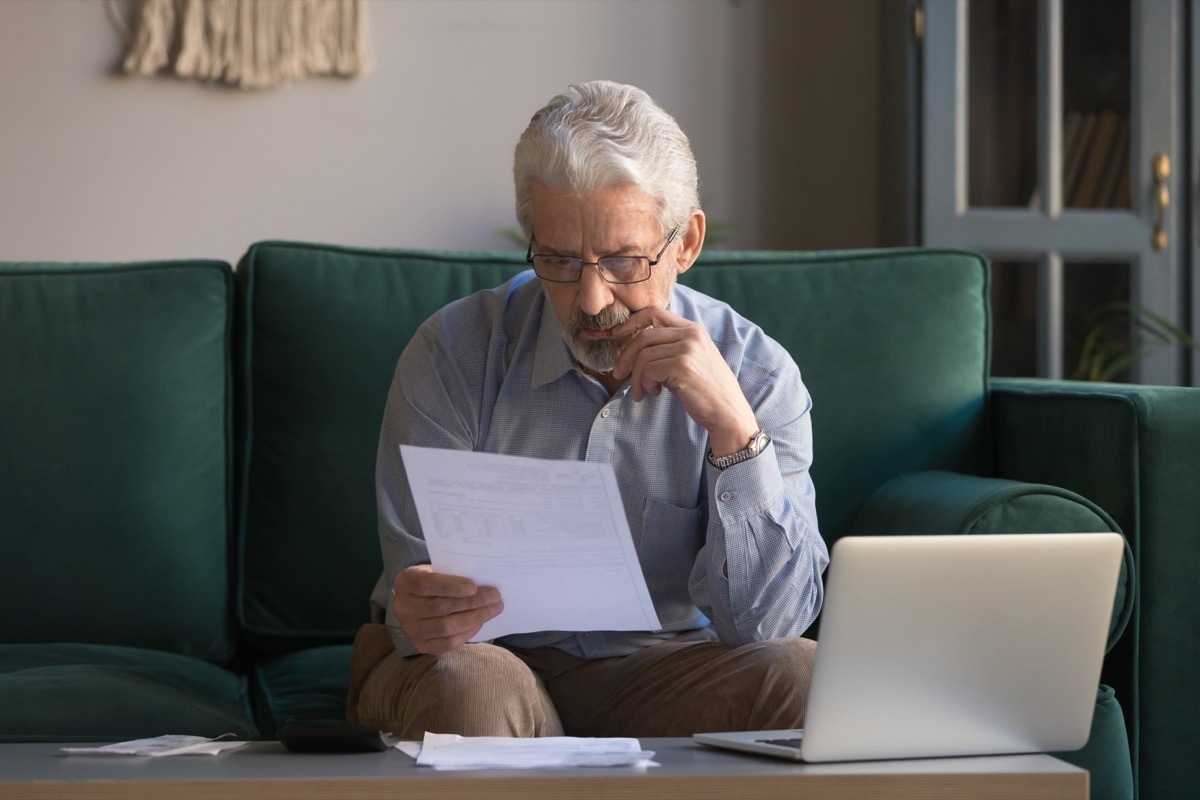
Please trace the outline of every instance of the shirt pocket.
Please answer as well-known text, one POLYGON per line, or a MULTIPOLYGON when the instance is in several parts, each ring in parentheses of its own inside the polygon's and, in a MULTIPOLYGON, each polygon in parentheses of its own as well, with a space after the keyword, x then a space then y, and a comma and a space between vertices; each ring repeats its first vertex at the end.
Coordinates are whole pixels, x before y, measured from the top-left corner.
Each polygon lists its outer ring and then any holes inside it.
POLYGON ((688 585, 693 565, 707 537, 701 507, 684 508, 651 498, 645 501, 638 552, 641 568, 661 623, 665 627, 695 616, 695 606, 691 600, 688 585))

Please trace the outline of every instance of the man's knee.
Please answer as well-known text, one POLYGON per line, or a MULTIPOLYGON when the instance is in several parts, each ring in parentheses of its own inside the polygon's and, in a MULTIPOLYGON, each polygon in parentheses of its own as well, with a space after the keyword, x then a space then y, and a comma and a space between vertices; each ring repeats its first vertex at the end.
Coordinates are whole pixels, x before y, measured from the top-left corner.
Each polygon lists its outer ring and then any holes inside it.
POLYGON ((441 704, 473 708, 524 701, 528 698, 537 696, 541 683, 528 667, 507 649, 489 644, 480 643, 465 645, 440 657, 431 659, 431 667, 422 675, 420 689, 441 704))
POLYGON ((763 641, 756 645, 767 679, 805 688, 805 693, 811 680, 813 666, 816 658, 817 644, 815 640, 796 637, 787 637, 763 641))
POLYGON ((440 657, 419 655, 402 658, 393 653, 379 663, 367 678, 358 694, 354 715, 359 723, 388 730, 404 738, 419 738, 427 731, 469 735, 526 736, 553 735, 561 732, 557 717, 540 681, 523 662, 506 649, 488 644, 468 644, 440 657))
POLYGON ((748 722, 748 729, 781 728, 798 727, 802 725, 806 710, 817 646, 814 640, 796 637, 789 637, 763 641, 750 646, 749 660, 754 664, 754 672, 758 677, 755 700, 748 722))

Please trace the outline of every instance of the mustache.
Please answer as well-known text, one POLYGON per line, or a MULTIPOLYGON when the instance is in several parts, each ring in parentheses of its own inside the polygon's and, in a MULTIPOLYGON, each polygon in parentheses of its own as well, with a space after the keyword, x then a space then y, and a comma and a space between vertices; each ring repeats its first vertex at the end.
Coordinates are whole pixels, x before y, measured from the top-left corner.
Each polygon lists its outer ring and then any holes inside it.
POLYGON ((626 309, 613 305, 605 308, 598 314, 587 314, 577 309, 573 313, 570 321, 571 333, 573 334, 583 329, 593 329, 604 330, 624 322, 630 317, 631 312, 626 309))

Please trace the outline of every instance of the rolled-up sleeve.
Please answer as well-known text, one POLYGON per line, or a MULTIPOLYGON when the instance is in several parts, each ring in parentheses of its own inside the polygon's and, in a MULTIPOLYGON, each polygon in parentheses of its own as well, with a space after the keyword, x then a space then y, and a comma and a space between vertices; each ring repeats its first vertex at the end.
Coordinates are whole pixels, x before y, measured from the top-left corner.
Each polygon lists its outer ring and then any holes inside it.
POLYGON ((814 487, 809 471, 812 461, 811 399, 791 359, 767 378, 756 379, 751 368, 741 381, 758 419, 773 441, 756 457, 722 470, 706 464, 709 511, 705 545, 695 561, 688 585, 694 602, 709 617, 722 642, 732 646, 784 636, 801 636, 818 616, 823 598, 822 574, 828 562, 828 552, 817 525, 814 487))

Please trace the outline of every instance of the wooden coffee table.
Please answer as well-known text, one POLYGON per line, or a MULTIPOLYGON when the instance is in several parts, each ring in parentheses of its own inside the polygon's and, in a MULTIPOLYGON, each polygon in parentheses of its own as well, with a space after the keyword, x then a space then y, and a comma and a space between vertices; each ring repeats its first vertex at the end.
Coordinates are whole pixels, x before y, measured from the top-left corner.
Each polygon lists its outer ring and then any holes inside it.
POLYGON ((0 798, 71 800, 75 798, 137 800, 141 798, 180 800, 202 798, 267 800, 436 798, 440 800, 475 798, 490 800, 553 798, 653 798, 657 800, 757 800, 769 798, 1002 798, 1087 800, 1089 789, 1089 773, 1046 755, 1031 755, 807 765, 707 748, 686 739, 641 739, 644 749, 656 751, 659 768, 580 768, 561 770, 498 770, 441 772, 415 767, 411 758, 398 751, 365 754, 301 755, 287 752, 276 742, 260 742, 217 756, 186 756, 161 758, 63 755, 58 744, 0 744, 0 798))

